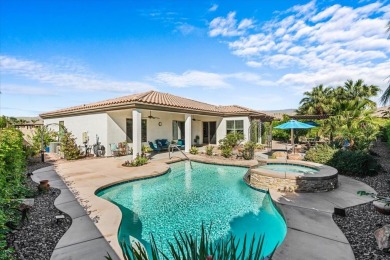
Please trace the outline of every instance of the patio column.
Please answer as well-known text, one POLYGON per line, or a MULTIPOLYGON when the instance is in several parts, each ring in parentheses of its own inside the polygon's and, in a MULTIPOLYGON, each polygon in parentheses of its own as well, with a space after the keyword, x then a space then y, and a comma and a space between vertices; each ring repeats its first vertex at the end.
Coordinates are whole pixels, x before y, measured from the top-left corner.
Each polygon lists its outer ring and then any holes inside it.
POLYGON ((261 118, 258 122, 258 143, 262 144, 262 133, 261 135, 262 129, 262 123, 261 118))
POLYGON ((142 152, 141 148, 142 144, 141 137, 141 121, 142 116, 140 111, 138 110, 134 110, 132 111, 133 127, 133 159, 135 159, 138 153, 140 156, 142 152))
POLYGON ((192 131, 191 133, 192 127, 192 116, 189 114, 185 114, 185 152, 189 153, 192 143, 192 131))

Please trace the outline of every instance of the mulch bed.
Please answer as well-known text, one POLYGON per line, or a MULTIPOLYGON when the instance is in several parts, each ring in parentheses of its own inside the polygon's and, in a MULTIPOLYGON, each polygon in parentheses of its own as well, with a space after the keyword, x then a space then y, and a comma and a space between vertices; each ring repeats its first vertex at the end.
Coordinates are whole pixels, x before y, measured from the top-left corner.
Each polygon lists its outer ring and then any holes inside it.
MULTIPOLYGON (((34 205, 30 210, 27 219, 20 228, 21 229, 10 233, 7 236, 7 242, 16 249, 14 254, 16 259, 41 260, 50 259, 52 253, 56 245, 60 239, 65 233, 70 226, 72 221, 70 217, 57 209, 54 205, 54 201, 60 193, 60 190, 51 187, 49 191, 47 192, 38 193, 34 198, 34 205), (57 222, 55 218, 56 215, 64 215, 66 218, 57 222)), ((36 162, 30 162, 27 168, 27 172, 32 172, 40 168, 46 167, 51 165, 50 161, 48 162, 42 163, 36 162)), ((27 185, 34 190, 37 190, 38 184, 28 178, 27 185)))
MULTIPOLYGON (((376 211, 371 202, 346 209, 346 217, 342 217, 335 215, 333 218, 336 223, 343 232, 350 243, 357 260, 377 259, 378 260, 390 259, 390 253, 379 250, 373 233, 377 229, 387 224, 390 224, 390 215, 384 215, 376 211)), ((351 177, 367 184, 372 187, 381 195, 386 196, 390 196, 390 150, 387 143, 378 141, 372 149, 378 161, 384 169, 375 176, 367 177, 351 177)))

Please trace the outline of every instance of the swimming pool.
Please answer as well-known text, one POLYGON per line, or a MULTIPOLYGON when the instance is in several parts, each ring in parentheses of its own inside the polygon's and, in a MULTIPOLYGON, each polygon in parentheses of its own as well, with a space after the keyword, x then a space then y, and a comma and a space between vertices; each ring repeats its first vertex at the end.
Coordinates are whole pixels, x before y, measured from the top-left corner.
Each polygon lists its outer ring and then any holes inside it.
POLYGON ((207 226, 212 223, 211 239, 216 240, 227 237, 231 233, 242 240, 246 232, 250 239, 256 233, 256 237, 265 234, 264 255, 268 255, 277 244, 281 244, 287 232, 286 223, 273 204, 268 194, 252 189, 245 184, 243 177, 248 169, 241 167, 226 166, 198 163, 192 162, 192 170, 188 161, 171 164, 170 172, 159 177, 123 183, 98 191, 97 195, 117 205, 122 210, 122 219, 118 234, 119 242, 128 241, 129 236, 135 237, 150 251, 149 234, 153 233, 157 244, 163 251, 168 252, 167 240, 173 241, 173 235, 179 231, 187 231, 188 233, 200 235, 200 227, 203 222, 207 226))

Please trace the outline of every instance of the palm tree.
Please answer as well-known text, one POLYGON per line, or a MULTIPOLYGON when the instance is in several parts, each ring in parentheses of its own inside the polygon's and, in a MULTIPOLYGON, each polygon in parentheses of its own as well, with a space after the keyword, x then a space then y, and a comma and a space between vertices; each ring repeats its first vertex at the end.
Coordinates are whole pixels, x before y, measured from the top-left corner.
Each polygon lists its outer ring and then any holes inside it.
MULTIPOLYGON (((389 84, 388 88, 384 91, 383 95, 382 95, 380 100, 383 105, 386 105, 386 103, 390 102, 390 76, 388 77, 389 79, 389 84)), ((390 39, 390 20, 387 25, 387 31, 389 34, 388 39, 390 39)))
POLYGON ((373 101, 368 98, 370 98, 376 96, 380 90, 381 89, 377 86, 373 85, 366 85, 363 80, 360 79, 355 82, 351 80, 347 80, 344 84, 344 86, 342 86, 338 87, 336 92, 339 100, 343 100, 348 101, 353 100, 360 101, 364 101, 363 103, 369 108, 375 108, 377 104, 373 101))
POLYGON ((304 93, 305 97, 300 101, 300 106, 298 109, 298 114, 307 114, 324 115, 329 114, 330 110, 330 105, 332 101, 331 97, 333 96, 333 90, 329 87, 324 87, 322 84, 314 88, 311 92, 308 91, 304 93))

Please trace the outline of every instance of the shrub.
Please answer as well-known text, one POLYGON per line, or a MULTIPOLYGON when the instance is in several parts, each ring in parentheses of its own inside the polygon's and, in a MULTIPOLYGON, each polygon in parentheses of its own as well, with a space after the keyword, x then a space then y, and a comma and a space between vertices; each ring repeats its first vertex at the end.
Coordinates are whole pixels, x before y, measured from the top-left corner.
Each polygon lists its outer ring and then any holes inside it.
POLYGON ((307 161, 311 161, 317 163, 324 164, 328 164, 329 162, 337 151, 337 149, 334 149, 329 146, 325 144, 326 145, 319 145, 310 149, 306 152, 305 159, 307 161))
POLYGON ((80 155, 80 151, 76 143, 76 139, 72 134, 71 132, 68 132, 65 128, 64 133, 61 139, 61 150, 64 154, 64 158, 67 160, 71 160, 78 159, 80 155))
POLYGON ((243 151, 243 157, 245 160, 249 160, 253 159, 254 155, 254 151, 256 147, 256 143, 252 142, 253 141, 248 141, 250 142, 245 143, 243 151))
POLYGON ((147 164, 149 159, 146 156, 137 154, 136 158, 134 160, 130 161, 128 161, 128 160, 123 163, 122 166, 131 167, 136 167, 141 166, 147 164))
MULTIPOLYGON (((121 244, 124 260, 140 259, 138 260, 151 259, 155 260, 162 259, 218 259, 222 260, 239 259, 255 259, 262 260, 266 258, 263 256, 264 236, 259 236, 258 240, 254 234, 251 240, 245 235, 242 241, 231 234, 225 239, 220 239, 213 242, 210 237, 211 228, 207 230, 202 223, 200 238, 188 232, 180 232, 174 235, 174 242, 167 242, 170 254, 166 255, 158 247, 152 234, 150 235, 151 255, 148 256, 148 254, 143 246, 138 242, 131 246, 123 242, 121 244)), ((111 256, 108 254, 104 257, 108 260, 112 260, 111 256)), ((271 259, 275 250, 275 248, 268 258, 271 259)))
POLYGON ((384 142, 385 140, 388 144, 388 145, 390 149, 390 119, 388 123, 386 123, 386 124, 383 128, 383 136, 384 142))
POLYGON ((232 151, 233 151, 232 147, 226 146, 228 147, 223 147, 221 150, 221 155, 226 158, 228 158, 232 155, 232 151))
POLYGON ((327 164, 337 169, 340 174, 351 175, 356 175, 360 176, 373 175, 379 171, 380 167, 376 159, 367 153, 368 152, 360 151, 340 150, 335 153, 333 157, 327 164))
POLYGON ((257 144, 256 143, 256 148, 255 149, 261 150, 265 149, 266 146, 263 144, 259 144, 261 143, 257 144))
POLYGON ((239 143, 243 141, 244 137, 245 136, 241 133, 235 133, 234 132, 227 134, 224 139, 219 140, 220 148, 223 149, 223 147, 229 147, 233 148, 239 144, 239 143))
POLYGON ((5 239, 5 235, 9 230, 5 223, 9 221, 16 222, 20 219, 20 212, 16 210, 17 208, 16 202, 11 200, 23 198, 28 191, 25 185, 25 164, 26 162, 25 153, 23 149, 23 135, 18 129, 11 128, 0 129, 0 259, 12 259, 12 254, 11 256, 12 249, 7 248, 7 244, 5 239))
POLYGON ((57 133, 42 126, 43 127, 36 128, 32 136, 28 136, 32 141, 32 148, 35 154, 41 153, 40 152, 42 148, 42 136, 43 138, 43 146, 46 147, 52 142, 56 141, 57 133))
POLYGON ((206 153, 208 156, 212 156, 213 154, 213 152, 214 146, 210 145, 209 144, 206 148, 206 153))
POLYGON ((190 149, 189 153, 190 151, 190 155, 191 154, 195 155, 198 154, 198 148, 194 146, 193 145, 190 149))

